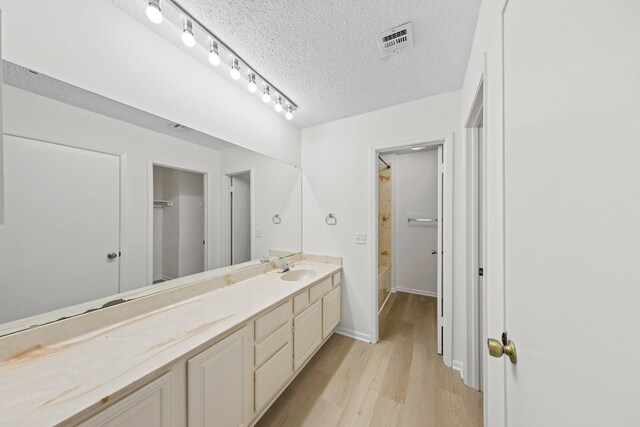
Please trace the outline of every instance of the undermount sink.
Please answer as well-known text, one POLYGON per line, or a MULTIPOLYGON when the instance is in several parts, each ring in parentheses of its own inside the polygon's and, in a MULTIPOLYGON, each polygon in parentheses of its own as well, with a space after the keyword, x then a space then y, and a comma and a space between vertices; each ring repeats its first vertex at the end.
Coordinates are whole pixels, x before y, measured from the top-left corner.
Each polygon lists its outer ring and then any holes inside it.
POLYGON ((317 275, 316 271, 311 270, 307 270, 301 269, 303 270, 291 270, 281 275, 281 279, 287 281, 299 281, 311 278, 317 275))

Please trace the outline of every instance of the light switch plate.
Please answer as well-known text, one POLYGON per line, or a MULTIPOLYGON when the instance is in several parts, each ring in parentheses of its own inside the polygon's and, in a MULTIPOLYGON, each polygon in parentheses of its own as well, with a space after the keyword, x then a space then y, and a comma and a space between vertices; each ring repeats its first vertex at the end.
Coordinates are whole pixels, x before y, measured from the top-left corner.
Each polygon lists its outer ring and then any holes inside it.
POLYGON ((261 237, 261 231, 260 229, 256 229, 255 232, 255 237, 261 237))
POLYGON ((355 243, 358 244, 366 244, 366 234, 364 233, 356 233, 355 236, 355 243))

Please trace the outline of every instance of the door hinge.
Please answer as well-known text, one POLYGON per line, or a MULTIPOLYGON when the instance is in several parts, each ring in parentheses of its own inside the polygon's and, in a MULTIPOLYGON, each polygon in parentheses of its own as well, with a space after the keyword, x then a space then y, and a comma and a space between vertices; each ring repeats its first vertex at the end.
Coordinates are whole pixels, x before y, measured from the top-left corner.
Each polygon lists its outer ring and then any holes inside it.
POLYGON ((483 276, 484 275, 484 271, 483 268, 479 268, 479 276, 483 276))

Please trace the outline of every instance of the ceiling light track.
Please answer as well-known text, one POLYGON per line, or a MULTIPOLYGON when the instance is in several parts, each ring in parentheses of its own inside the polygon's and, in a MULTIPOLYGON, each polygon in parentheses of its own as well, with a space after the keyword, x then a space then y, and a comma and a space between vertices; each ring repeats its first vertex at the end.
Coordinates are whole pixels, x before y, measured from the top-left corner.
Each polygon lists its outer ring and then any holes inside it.
POLYGON ((276 110, 279 114, 283 110, 282 105, 283 101, 287 103, 286 117, 289 121, 298 107, 293 101, 261 75, 218 37, 187 12, 183 7, 173 0, 148 0, 148 5, 146 11, 147 17, 154 23, 159 24, 163 22, 163 16, 167 16, 167 20, 182 30, 182 40, 189 48, 198 43, 202 45, 203 34, 207 40, 207 45, 203 47, 209 52, 209 61, 213 65, 219 65, 221 56, 225 53, 230 57, 228 62, 222 61, 230 65, 230 76, 236 81, 242 73, 247 76, 249 92, 256 92, 257 82, 261 80, 261 86, 265 88, 260 97, 267 103, 273 99, 276 103, 276 110), (173 11, 167 11, 170 7, 173 11))

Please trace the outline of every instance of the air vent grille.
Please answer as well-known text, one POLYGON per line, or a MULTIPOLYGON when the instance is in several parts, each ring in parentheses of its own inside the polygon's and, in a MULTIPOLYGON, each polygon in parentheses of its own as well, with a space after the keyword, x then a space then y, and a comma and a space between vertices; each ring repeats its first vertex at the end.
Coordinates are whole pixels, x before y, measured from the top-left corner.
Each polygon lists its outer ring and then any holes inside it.
POLYGON ((379 35, 378 40, 381 56, 385 57, 402 50, 413 45, 412 23, 408 22, 383 33, 379 35))
POLYGON ((181 124, 177 123, 171 123, 167 126, 174 130, 181 132, 188 132, 190 129, 187 127, 181 124))

